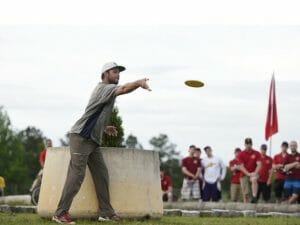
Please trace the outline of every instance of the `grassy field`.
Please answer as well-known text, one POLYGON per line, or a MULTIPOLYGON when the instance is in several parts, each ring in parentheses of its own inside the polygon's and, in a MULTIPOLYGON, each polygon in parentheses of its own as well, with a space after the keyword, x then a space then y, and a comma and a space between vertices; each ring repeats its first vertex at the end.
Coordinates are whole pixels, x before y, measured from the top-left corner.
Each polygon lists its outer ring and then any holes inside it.
MULTIPOLYGON (((164 217, 159 220, 125 220, 120 222, 119 224, 126 225, 218 225, 255 225, 300 225, 300 219, 288 218, 207 218, 177 217, 164 217)), ((35 214, 16 214, 0 213, 0 225, 40 225, 55 224, 48 219, 42 219, 35 214)), ((101 223, 94 220, 76 220, 77 224, 84 225, 109 224, 117 224, 110 222, 101 223)))

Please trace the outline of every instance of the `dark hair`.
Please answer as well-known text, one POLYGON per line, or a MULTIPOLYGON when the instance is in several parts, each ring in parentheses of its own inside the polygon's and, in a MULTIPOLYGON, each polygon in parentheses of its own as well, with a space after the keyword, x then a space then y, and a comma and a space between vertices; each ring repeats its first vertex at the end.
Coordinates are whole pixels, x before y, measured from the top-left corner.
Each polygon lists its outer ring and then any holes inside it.
POLYGON ((288 148, 289 146, 289 145, 287 141, 283 141, 281 145, 283 148, 284 146, 288 148))
POLYGON ((253 143, 251 138, 246 138, 245 140, 245 144, 252 144, 253 143))
POLYGON ((194 145, 190 145, 189 148, 196 148, 196 146, 194 145))
POLYGON ((161 171, 165 172, 165 168, 161 165, 160 166, 160 171, 161 171))
POLYGON ((104 73, 101 74, 101 78, 103 81, 104 77, 104 73))
POLYGON ((242 150, 238 147, 236 148, 235 148, 234 152, 237 153, 237 152, 241 152, 242 150))
POLYGON ((266 144, 262 144, 261 147, 261 149, 266 151, 267 149, 267 145, 266 144))
POLYGON ((201 150, 198 146, 197 148, 196 146, 195 151, 199 151, 201 154, 201 150))
POLYGON ((211 149, 211 147, 209 146, 205 146, 204 149, 205 153, 208 149, 211 149))

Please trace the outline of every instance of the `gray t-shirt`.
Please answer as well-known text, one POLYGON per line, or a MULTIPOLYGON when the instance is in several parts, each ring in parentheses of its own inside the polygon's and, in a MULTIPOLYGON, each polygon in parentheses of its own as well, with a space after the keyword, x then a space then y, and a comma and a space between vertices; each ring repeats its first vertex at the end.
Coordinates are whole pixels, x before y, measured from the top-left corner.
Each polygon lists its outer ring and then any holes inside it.
POLYGON ((84 113, 81 118, 77 121, 71 129, 70 133, 76 133, 81 135, 86 138, 90 138, 101 146, 101 142, 103 133, 105 127, 108 123, 112 113, 114 104, 116 97, 116 91, 118 86, 114 84, 105 84, 100 82, 93 91, 87 106, 84 113))

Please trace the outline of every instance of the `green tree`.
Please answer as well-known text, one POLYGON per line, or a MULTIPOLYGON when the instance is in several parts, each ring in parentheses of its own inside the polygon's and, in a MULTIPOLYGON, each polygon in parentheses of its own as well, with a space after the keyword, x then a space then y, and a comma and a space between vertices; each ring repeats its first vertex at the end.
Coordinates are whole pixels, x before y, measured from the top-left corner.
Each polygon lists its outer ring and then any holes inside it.
POLYGON ((6 188, 6 193, 9 194, 26 193, 28 190, 27 184, 29 183, 28 172, 29 172, 28 165, 25 159, 25 150, 23 145, 20 139, 16 133, 12 129, 10 120, 7 114, 3 109, 3 107, 0 107, 0 174, 5 178, 7 187, 6 188))
POLYGON ((39 163, 39 157, 42 150, 45 146, 44 143, 46 139, 43 134, 42 131, 34 127, 30 126, 28 126, 28 127, 18 133, 18 135, 25 149, 25 161, 27 162, 29 171, 28 175, 29 177, 30 183, 25 186, 27 186, 31 184, 32 180, 34 180, 36 176, 36 175, 41 168, 40 164, 39 163))
POLYGON ((161 166, 172 178, 173 187, 173 191, 175 195, 179 196, 182 183, 183 176, 182 175, 179 157, 180 152, 176 151, 176 145, 170 142, 168 136, 165 134, 159 134, 159 136, 157 137, 152 137, 149 142, 152 145, 153 149, 159 152, 159 155, 161 166))
POLYGON ((143 149, 143 147, 138 141, 137 137, 131 134, 129 135, 128 136, 125 142, 125 144, 126 148, 137 149, 143 149))
POLYGON ((115 137, 110 136, 104 133, 103 136, 102 143, 102 147, 125 147, 123 146, 124 138, 124 130, 122 126, 122 119, 119 115, 119 111, 117 107, 116 106, 113 110, 109 125, 114 126, 115 126, 118 132, 118 135, 115 137))
POLYGON ((154 149, 155 150, 159 152, 159 157, 161 162, 165 162, 179 156, 179 152, 176 151, 176 145, 170 142, 168 136, 165 134, 159 134, 159 136, 157 137, 152 137, 149 142, 153 147, 154 149))

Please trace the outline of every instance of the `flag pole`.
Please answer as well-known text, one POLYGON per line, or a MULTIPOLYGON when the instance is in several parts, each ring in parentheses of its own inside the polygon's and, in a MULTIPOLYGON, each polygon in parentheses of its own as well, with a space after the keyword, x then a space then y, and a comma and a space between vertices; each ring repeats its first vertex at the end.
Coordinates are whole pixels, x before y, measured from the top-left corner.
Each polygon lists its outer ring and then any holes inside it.
POLYGON ((272 157, 272 136, 270 137, 269 148, 270 148, 269 151, 270 157, 272 157))

